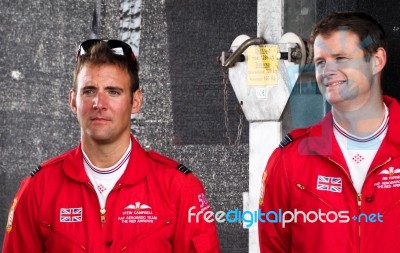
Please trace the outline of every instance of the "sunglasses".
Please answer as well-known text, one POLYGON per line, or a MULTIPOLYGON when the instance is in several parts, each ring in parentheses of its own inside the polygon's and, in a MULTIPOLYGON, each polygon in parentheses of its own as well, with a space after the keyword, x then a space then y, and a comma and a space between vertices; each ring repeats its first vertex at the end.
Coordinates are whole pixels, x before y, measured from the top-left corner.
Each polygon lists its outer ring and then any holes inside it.
POLYGON ((136 58, 133 52, 131 46, 126 43, 122 41, 118 40, 111 40, 95 39, 91 39, 85 41, 80 44, 77 53, 76 57, 76 61, 78 61, 80 57, 81 56, 87 54, 92 46, 101 42, 106 42, 113 52, 114 54, 119 55, 126 56, 126 57, 128 61, 132 66, 136 66, 137 65, 136 58))

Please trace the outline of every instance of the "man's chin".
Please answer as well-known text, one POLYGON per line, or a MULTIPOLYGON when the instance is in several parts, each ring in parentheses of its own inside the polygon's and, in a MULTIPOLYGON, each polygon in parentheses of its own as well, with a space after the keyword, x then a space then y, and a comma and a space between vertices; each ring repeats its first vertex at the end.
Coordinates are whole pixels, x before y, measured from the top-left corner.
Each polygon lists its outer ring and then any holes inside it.
POLYGON ((91 133, 87 135, 86 138, 87 139, 92 140, 90 141, 99 144, 108 144, 112 143, 115 139, 112 135, 103 133, 91 133))

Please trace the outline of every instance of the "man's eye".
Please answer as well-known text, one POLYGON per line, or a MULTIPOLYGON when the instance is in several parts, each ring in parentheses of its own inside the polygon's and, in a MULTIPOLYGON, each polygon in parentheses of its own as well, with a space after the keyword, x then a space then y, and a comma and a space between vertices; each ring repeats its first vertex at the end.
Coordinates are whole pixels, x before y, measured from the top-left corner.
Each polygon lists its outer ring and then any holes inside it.
POLYGON ((109 90, 109 93, 112 95, 119 95, 122 93, 118 90, 114 90, 113 89, 109 90))
POLYGON ((324 61, 316 61, 315 63, 316 67, 320 67, 324 66, 326 62, 324 61))
POLYGON ((337 57, 336 60, 338 63, 343 63, 347 61, 348 60, 350 60, 348 58, 344 57, 337 57))
POLYGON ((94 89, 85 89, 85 91, 84 89, 82 93, 85 95, 89 95, 94 94, 95 90, 94 92, 94 89))

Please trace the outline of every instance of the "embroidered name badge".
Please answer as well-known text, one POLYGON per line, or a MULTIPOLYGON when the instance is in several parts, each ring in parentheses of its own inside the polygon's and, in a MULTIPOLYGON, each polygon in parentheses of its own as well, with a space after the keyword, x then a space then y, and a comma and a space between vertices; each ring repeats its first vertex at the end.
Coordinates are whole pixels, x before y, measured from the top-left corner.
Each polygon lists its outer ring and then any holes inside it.
POLYGON ((400 168, 396 168, 391 166, 391 167, 384 169, 383 168, 379 174, 379 177, 377 177, 379 181, 375 182, 374 185, 377 189, 385 189, 400 188, 400 168))
POLYGON ((60 211, 60 222, 70 223, 75 222, 82 222, 82 207, 78 208, 61 208, 60 211))
POLYGON ((123 209, 122 215, 118 217, 118 221, 122 223, 123 224, 128 224, 145 223, 149 224, 156 223, 158 219, 158 216, 154 213, 152 209, 149 205, 142 203, 138 201, 134 203, 136 204, 131 204, 127 206, 123 209))
POLYGON ((331 177, 323 176, 319 175, 317 181, 317 186, 316 188, 317 190, 334 192, 339 193, 342 191, 342 179, 339 177, 331 177))

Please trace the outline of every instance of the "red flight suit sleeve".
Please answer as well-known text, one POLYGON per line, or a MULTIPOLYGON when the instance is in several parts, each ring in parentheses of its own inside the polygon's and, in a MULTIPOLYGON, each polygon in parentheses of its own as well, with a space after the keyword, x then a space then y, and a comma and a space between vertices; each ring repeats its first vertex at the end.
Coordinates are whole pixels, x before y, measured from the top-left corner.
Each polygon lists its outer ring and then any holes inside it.
POLYGON ((210 203, 207 201, 206 194, 201 182, 192 173, 184 176, 185 178, 179 182, 180 187, 176 194, 177 212, 177 224, 173 247, 173 253, 220 253, 221 251, 219 245, 217 231, 215 221, 210 222, 212 219, 205 220, 203 214, 211 211, 210 203), (202 211, 202 212, 196 220, 196 214, 202 211))
POLYGON ((36 253, 40 253, 44 252, 39 230, 37 224, 36 215, 37 207, 34 205, 35 201, 31 198, 35 196, 32 191, 32 177, 27 177, 21 182, 20 187, 16 194, 10 209, 8 217, 2 252, 5 253, 18 253, 23 252, 36 253))
MULTIPOLYGON (((281 149, 276 149, 271 156, 268 162, 264 173, 263 178, 260 200, 260 211, 267 214, 271 211, 278 213, 280 209, 283 213, 288 210, 289 205, 288 200, 289 192, 288 177, 284 162, 284 160, 281 149)), ((284 229, 281 222, 267 221, 258 223, 260 250, 261 253, 286 253, 291 252, 291 224, 286 223, 284 229)), ((275 217, 273 214, 268 216, 272 221, 275 217)))

